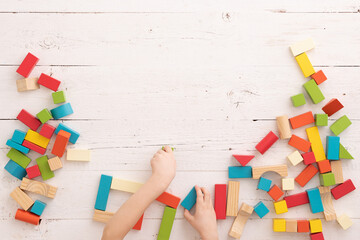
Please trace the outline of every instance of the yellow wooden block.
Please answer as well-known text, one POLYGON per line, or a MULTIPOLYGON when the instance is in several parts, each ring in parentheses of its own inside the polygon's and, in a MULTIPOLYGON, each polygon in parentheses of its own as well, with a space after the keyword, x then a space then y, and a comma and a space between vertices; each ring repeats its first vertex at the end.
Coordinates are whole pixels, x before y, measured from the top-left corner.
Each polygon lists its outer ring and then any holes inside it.
POLYGON ((315 73, 315 71, 312 65, 305 52, 295 57, 296 60, 303 73, 305 77, 308 77, 315 73))
POLYGON ((46 148, 48 146, 50 139, 47 138, 34 131, 30 129, 29 129, 25 137, 25 141, 26 140, 43 148, 46 148))
POLYGON ((82 149, 68 149, 67 151, 67 155, 66 159, 69 161, 90 161, 91 152, 90 150, 82 149))
POLYGON ((287 205, 285 200, 281 200, 281 201, 274 202, 274 206, 276 214, 280 214, 288 212, 288 210, 287 205))
POLYGON ((345 230, 352 226, 353 224, 352 220, 345 214, 341 215, 341 216, 337 218, 337 221, 344 230, 345 230))
POLYGON ((322 223, 320 219, 311 219, 313 220, 309 220, 310 226, 310 231, 311 233, 315 233, 322 232, 322 223))
POLYGON ((34 201, 24 192, 18 187, 16 187, 10 195, 26 212, 34 203, 34 201))
POLYGON ((317 162, 324 160, 326 160, 326 156, 325 153, 320 136, 319 132, 317 127, 315 126, 316 127, 311 127, 306 129, 306 131, 309 141, 310 141, 312 150, 314 153, 316 161, 317 162))
POLYGON ((113 178, 112 181, 111 185, 111 189, 118 190, 131 193, 135 193, 143 184, 144 183, 140 183, 126 180, 115 178, 113 178))
POLYGON ((285 232, 286 230, 286 220, 284 219, 273 219, 273 228, 274 232, 285 232))

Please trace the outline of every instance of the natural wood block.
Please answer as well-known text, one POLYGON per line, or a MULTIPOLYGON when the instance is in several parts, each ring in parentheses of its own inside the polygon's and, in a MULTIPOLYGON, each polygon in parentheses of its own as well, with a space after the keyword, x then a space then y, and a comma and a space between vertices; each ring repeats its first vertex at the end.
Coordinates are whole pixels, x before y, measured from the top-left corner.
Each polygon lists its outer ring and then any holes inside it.
POLYGON ((38 78, 25 78, 23 79, 19 79, 16 81, 17 89, 18 92, 22 92, 27 91, 36 90, 40 88, 40 87, 38 83, 37 84, 38 78))
POLYGON ((270 171, 278 173, 280 176, 284 177, 288 176, 288 174, 287 165, 271 165, 273 166, 268 166, 254 167, 252 168, 253 174, 253 179, 259 179, 263 173, 270 171))
POLYGON ((341 216, 337 218, 337 221, 344 230, 345 230, 352 226, 353 224, 352 220, 345 214, 341 215, 341 216))
POLYGON ((16 187, 10 194, 10 195, 23 209, 27 211, 34 203, 34 201, 24 192, 18 187, 16 187))
POLYGON ((51 198, 54 198, 57 190, 57 187, 52 186, 44 183, 33 180, 27 179, 28 178, 23 178, 23 179, 20 186, 21 189, 35 193, 51 198))
POLYGON ((315 46, 314 41, 310 38, 309 38, 302 41, 296 43, 290 46, 290 48, 292 52, 293 55, 296 56, 301 54, 314 48, 315 46))
POLYGON ((134 193, 143 186, 143 183, 141 183, 125 180, 113 177, 111 185, 111 189, 118 190, 131 193, 134 193))
POLYGON ((67 151, 67 155, 66 159, 69 161, 90 161, 91 155, 91 151, 86 149, 68 149, 67 151))
POLYGON ((48 160, 48 163, 50 167, 51 171, 54 171, 58 169, 62 168, 62 163, 60 158, 56 156, 48 160))
POLYGON ((336 215, 332 200, 330 189, 330 187, 324 187, 320 186, 318 187, 319 189, 321 198, 324 209, 324 216, 326 221, 331 221, 336 219, 336 215))
POLYGON ((114 213, 105 211, 97 210, 95 209, 93 216, 93 220, 99 222, 106 223, 113 217, 114 213))
POLYGON ((338 161, 332 161, 330 162, 331 166, 331 170, 334 175, 335 179, 335 183, 338 184, 343 183, 344 181, 343 175, 342 164, 341 160, 336 160, 338 161))
POLYGON ((245 204, 247 203, 242 203, 242 204, 234 221, 231 227, 229 232, 229 236, 236 238, 240 238, 244 229, 246 223, 248 219, 252 213, 254 209, 254 208, 249 205, 245 204))
POLYGON ((282 115, 284 116, 280 116, 276 117, 277 125, 280 137, 280 139, 288 139, 290 138, 292 134, 291 132, 289 120, 287 115, 282 115))
POLYGON ((289 219, 287 219, 286 222, 286 232, 297 232, 297 220, 289 219))
POLYGON ((283 178, 282 181, 282 190, 293 190, 294 188, 294 178, 283 178))
POLYGON ((228 184, 227 206, 226 212, 226 216, 237 216, 238 208, 239 194, 240 182, 236 181, 229 181, 228 184))
POLYGON ((287 156, 288 160, 290 161, 293 166, 295 166, 301 162, 303 161, 303 157, 301 155, 298 151, 294 151, 294 152, 287 156))

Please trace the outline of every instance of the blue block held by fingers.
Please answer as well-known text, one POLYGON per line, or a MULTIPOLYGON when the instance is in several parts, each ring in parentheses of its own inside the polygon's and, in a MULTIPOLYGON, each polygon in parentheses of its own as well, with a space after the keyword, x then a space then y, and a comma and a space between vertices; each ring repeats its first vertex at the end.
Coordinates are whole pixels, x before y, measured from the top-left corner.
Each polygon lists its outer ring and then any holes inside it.
POLYGON ((189 210, 195 205, 197 196, 196 191, 194 186, 185 198, 181 203, 181 207, 182 205, 185 209, 189 210))

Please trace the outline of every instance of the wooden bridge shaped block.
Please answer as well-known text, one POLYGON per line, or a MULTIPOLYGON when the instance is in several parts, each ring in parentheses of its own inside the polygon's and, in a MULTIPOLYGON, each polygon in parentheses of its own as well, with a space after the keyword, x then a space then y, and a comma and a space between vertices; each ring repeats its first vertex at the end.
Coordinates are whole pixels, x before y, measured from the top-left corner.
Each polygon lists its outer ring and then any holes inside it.
POLYGON ((281 165, 273 165, 269 166, 253 167, 252 169, 253 179, 259 179, 263 173, 264 174, 265 172, 269 172, 269 171, 278 173, 280 176, 284 177, 288 176, 288 172, 287 165, 283 164, 281 165))
POLYGON ((331 192, 329 187, 322 187, 320 186, 318 187, 320 192, 322 202, 324 209, 324 217, 326 221, 331 221, 336 219, 336 215, 332 200, 331 192))
POLYGON ((246 223, 248 219, 254 210, 254 208, 249 205, 243 202, 232 225, 229 232, 229 236, 236 238, 240 238, 242 234, 246 223))
POLYGON ((29 210, 34 203, 34 201, 24 192, 18 187, 16 187, 10 194, 10 195, 25 211, 29 210))
POLYGON ((240 182, 236 181, 229 181, 228 184, 227 206, 226 212, 226 216, 237 216, 238 208, 239 194, 240 182))
POLYGON ((20 188, 27 191, 42 195, 49 198, 54 198, 57 191, 57 187, 52 186, 45 183, 40 182, 33 180, 32 180, 25 178, 24 177, 21 183, 20 188))

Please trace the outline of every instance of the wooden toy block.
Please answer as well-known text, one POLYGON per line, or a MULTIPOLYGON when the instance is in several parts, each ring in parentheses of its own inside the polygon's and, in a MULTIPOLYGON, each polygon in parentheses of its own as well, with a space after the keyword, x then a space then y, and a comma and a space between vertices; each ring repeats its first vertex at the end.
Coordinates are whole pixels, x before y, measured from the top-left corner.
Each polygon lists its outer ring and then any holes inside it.
POLYGON ((326 158, 325 152, 323 147, 319 132, 317 127, 315 126, 316 127, 311 127, 306 129, 306 132, 309 140, 311 144, 311 148, 315 156, 315 158, 317 162, 323 160, 327 159, 326 158))
POLYGON ((323 72, 324 71, 320 70, 319 71, 315 73, 312 75, 311 76, 312 80, 313 78, 314 80, 317 84, 318 85, 319 85, 323 82, 327 80, 327 78, 323 72))
POLYGON ((339 160, 340 142, 340 137, 334 136, 327 136, 327 145, 326 149, 327 155, 327 159, 332 160, 339 160))
POLYGON ((286 232, 297 232, 297 220, 289 219, 287 219, 286 222, 286 232))
POLYGON ((36 118, 28 112, 26 110, 22 109, 16 118, 30 128, 31 130, 36 131, 41 124, 41 122, 36 118))
POLYGON ((53 92, 52 95, 53 100, 54 104, 64 103, 66 100, 65 96, 64 91, 56 91, 58 92, 53 92))
POLYGON ((314 122, 314 118, 312 112, 310 111, 305 113, 304 113, 294 117, 290 118, 290 123, 293 129, 294 129, 310 124, 314 122))
POLYGON ((65 151, 71 134, 67 132, 63 131, 65 130, 60 130, 56 137, 55 142, 53 146, 52 152, 51 153, 59 157, 61 157, 63 156, 65 151))
POLYGON ((343 116, 335 121, 330 127, 330 130, 337 136, 350 126, 352 123, 346 115, 343 116))
POLYGON ((333 114, 337 112, 344 107, 340 102, 338 99, 334 98, 330 100, 322 109, 329 117, 333 115, 333 114))
POLYGON ((308 195, 310 206, 312 213, 314 213, 323 212, 324 210, 323 205, 321 199, 320 192, 318 188, 310 188, 312 189, 307 189, 306 191, 308 195))
POLYGON ((26 134, 26 132, 16 129, 13 134, 11 140, 19 144, 22 144, 25 138, 26 134))
POLYGON ((262 154, 264 154, 279 138, 271 131, 254 147, 262 154))
POLYGON ((240 182, 234 181, 229 181, 228 184, 227 206, 226 212, 226 216, 237 216, 238 208, 239 194, 240 182))
POLYGON ((176 209, 178 206, 181 200, 180 198, 167 192, 163 192, 156 200, 168 206, 176 209))
POLYGON ((29 179, 31 179, 37 177, 41 175, 38 165, 34 165, 34 166, 26 168, 26 171, 29 179))
POLYGON ((229 232, 229 236, 230 236, 234 238, 240 238, 242 234, 246 223, 248 219, 252 213, 254 209, 252 207, 245 203, 242 203, 242 204, 232 225, 229 232))
POLYGON ((309 222, 308 220, 298 220, 297 223, 297 232, 308 232, 310 231, 310 227, 309 222))
POLYGON ((331 167, 330 162, 329 160, 323 160, 318 162, 317 161, 318 168, 320 173, 326 173, 331 171, 331 167))
POLYGON ((54 119, 59 119, 67 116, 72 114, 73 112, 73 110, 70 103, 66 103, 64 104, 59 106, 55 108, 50 110, 51 113, 54 119))
POLYGON ((96 210, 95 208, 93 216, 93 220, 99 222, 106 223, 113 217, 114 213, 100 210, 96 210))
POLYGON ((133 227, 132 229, 135 230, 141 230, 143 220, 144 214, 142 214, 142 215, 137 222, 133 227))
POLYGON ((253 155, 233 155, 234 158, 243 166, 244 166, 251 160, 256 156, 253 155))
POLYGON ((282 115, 284 116, 280 116, 276 117, 277 125, 279 133, 280 139, 289 139, 291 136, 291 132, 289 120, 287 115, 282 115))
POLYGON ((46 203, 43 202, 39 200, 36 200, 31 208, 30 212, 31 212, 39 216, 41 216, 41 215, 43 212, 46 206, 46 203))
POLYGON ((282 190, 293 190, 294 188, 294 178, 282 178, 282 190))
POLYGON ((15 219, 18 220, 35 225, 39 225, 40 223, 40 216, 37 215, 30 212, 25 211, 21 209, 18 209, 15 215, 15 219))
POLYGON ((10 139, 8 141, 7 139, 6 145, 19 151, 25 154, 29 153, 30 149, 15 142, 10 139))
POLYGON ((269 192, 268 190, 268 194, 273 198, 274 201, 280 200, 278 199, 285 194, 284 193, 277 185, 274 185, 270 190, 269 192))
POLYGON ((66 159, 69 161, 90 161, 91 157, 91 151, 86 149, 68 149, 67 152, 66 159))
POLYGON ((8 159, 9 158, 18 164, 25 169, 29 164, 31 161, 32 160, 25 155, 17 150, 13 148, 11 148, 7 154, 8 159))
POLYGON ((39 60, 38 58, 29 52, 24 59, 16 71, 19 74, 26 78, 28 77, 39 60))
POLYGON ((258 167, 253 167, 252 171, 253 179, 259 179, 263 173, 264 174, 265 172, 269 172, 269 171, 278 173, 280 176, 284 177, 288 176, 288 174, 287 165, 283 164, 281 165, 264 166, 258 167))
POLYGON ((356 189, 351 179, 348 179, 341 184, 337 186, 332 189, 331 188, 331 192, 335 200, 336 200, 342 197, 355 190, 356 189))
POLYGON ((294 56, 297 56, 301 54, 314 48, 316 46, 311 38, 308 38, 308 39, 298 42, 290 46, 291 51, 294 56))
POLYGON ((311 144, 310 142, 293 134, 288 143, 291 147, 292 146, 297 149, 304 152, 308 152, 310 148, 311 144))
POLYGON ((25 169, 15 162, 11 160, 10 159, 6 165, 5 165, 4 169, 8 172, 13 176, 21 180, 23 180, 21 179, 27 175, 27 174, 25 169))
POLYGON ((272 181, 268 179, 261 177, 260 178, 258 183, 258 187, 256 188, 266 191, 267 193, 270 189, 272 181))
POLYGON ((38 133, 30 129, 29 129, 25 137, 25 141, 26 140, 43 148, 46 148, 48 145, 50 141, 50 139, 46 138, 38 133))
POLYGON ((306 104, 306 101, 304 96, 301 92, 300 94, 295 95, 291 97, 291 100, 294 107, 298 107, 306 104))
POLYGON ((286 220, 284 219, 278 219, 274 218, 273 221, 273 228, 274 232, 285 232, 286 230, 286 220))
POLYGON ((52 119, 52 116, 48 109, 45 108, 36 115, 37 117, 41 122, 41 123, 45 123, 49 120, 52 119))
POLYGON ((39 84, 36 82, 38 82, 38 78, 26 78, 22 79, 19 79, 16 81, 17 89, 18 92, 22 92, 36 90, 40 88, 39 84))
POLYGON ((45 125, 44 123, 39 133, 41 135, 49 139, 50 139, 55 131, 56 128, 50 125, 45 123, 45 125))
POLYGON ((43 86, 56 92, 58 89, 61 82, 58 80, 47 75, 43 73, 39 76, 38 84, 43 86))
POLYGON ((258 203, 254 206, 254 210, 259 217, 262 218, 267 214, 269 213, 269 210, 261 200, 259 203, 258 203))
POLYGON ((318 232, 320 233, 316 233, 310 234, 310 236, 311 240, 324 240, 324 237, 322 232, 318 232))
POLYGON ((239 166, 229 166, 228 169, 228 177, 231 178, 252 178, 252 167, 250 166, 243 166, 245 167, 239 166))
POLYGON ((322 232, 322 223, 320 219, 311 219, 313 220, 309 220, 310 228, 310 232, 313 233, 317 233, 322 232))
POLYGON ((280 214, 288 212, 288 210, 287 205, 285 200, 280 200, 282 201, 278 201, 273 203, 274 205, 275 210, 276 214, 280 214))
POLYGON ((69 141, 70 142, 74 144, 75 144, 78 139, 80 135, 79 133, 72 129, 62 123, 60 123, 57 128, 56 127, 55 133, 58 134, 60 130, 64 130, 65 131, 71 133, 71 135, 69 141))
POLYGON ((328 126, 328 115, 326 114, 315 114, 315 122, 316 126, 328 126))
POLYGON ((343 183, 344 181, 342 168, 342 164, 341 160, 337 160, 339 161, 332 161, 330 162, 331 166, 332 172, 334 175, 335 179, 335 183, 338 184, 343 183))
POLYGON ((226 191, 227 185, 225 184, 215 184, 215 188, 214 207, 216 215, 216 219, 226 219, 226 191))
POLYGON ((37 164, 39 168, 42 178, 44 181, 49 179, 55 176, 51 169, 50 168, 48 161, 48 157, 45 155, 36 159, 37 164))
POLYGON ((318 169, 311 164, 309 164, 295 179, 296 182, 302 187, 303 187, 315 176, 318 171, 318 169))
POLYGON ((332 201, 332 199, 329 187, 324 187, 318 186, 319 190, 324 209, 324 217, 326 221, 331 221, 336 219, 336 215, 334 207, 332 201))
POLYGON ((59 169, 62 168, 62 163, 60 158, 56 156, 48 160, 48 163, 51 171, 54 171, 59 169))
POLYGON ((175 220, 176 209, 171 208, 166 206, 164 210, 164 212, 161 223, 157 239, 160 240, 166 240, 170 239, 170 236, 174 220, 175 220))
POLYGON ((100 180, 97 196, 95 204, 95 209, 105 211, 107 203, 110 190, 112 181, 112 177, 107 175, 103 175, 102 173, 100 180))
POLYGON ((321 91, 319 87, 314 80, 309 80, 311 81, 306 82, 303 86, 308 94, 312 100, 314 104, 317 104, 324 100, 325 98, 321 91))
POLYGON ((315 71, 310 61, 305 52, 295 57, 296 60, 299 66, 303 73, 304 77, 308 77, 315 73, 315 71))
POLYGON ((25 178, 24 177, 21 183, 20 188, 27 191, 42 195, 49 198, 54 198, 58 188, 45 183, 33 180, 32 180, 25 178))
POLYGON ((190 211, 190 209, 194 206, 196 202, 197 194, 195 188, 196 187, 193 187, 181 203, 181 207, 182 206, 186 209, 190 211))
POLYGON ((298 151, 294 151, 294 152, 287 156, 288 160, 292 163, 293 166, 295 166, 301 162, 303 161, 303 159, 301 155, 298 151))
POLYGON ((16 187, 10 194, 10 195, 23 209, 27 211, 34 203, 34 201, 24 192, 18 187, 16 187))
POLYGON ((302 192, 300 193, 291 195, 284 197, 284 199, 286 202, 288 208, 290 208, 302 205, 309 203, 309 199, 307 194, 306 192, 302 192))
POLYGON ((42 155, 44 155, 46 151, 46 148, 43 148, 33 143, 28 141, 29 140, 24 140, 23 145, 23 146, 28 148, 42 155))
POLYGON ((345 214, 342 215, 336 218, 337 221, 344 230, 346 230, 353 225, 353 223, 351 219, 345 214))
POLYGON ((336 184, 335 181, 335 177, 333 173, 329 172, 330 173, 319 174, 320 181, 320 185, 325 186, 332 186, 336 184))
POLYGON ((307 152, 302 154, 301 154, 303 158, 303 163, 306 165, 308 165, 316 162, 315 156, 313 152, 307 152))
POLYGON ((339 158, 342 159, 355 159, 352 156, 342 144, 340 143, 339 158))
POLYGON ((134 193, 143 186, 143 183, 141 183, 125 180, 113 177, 112 179, 111 188, 112 189, 126 192, 133 193, 134 193))

